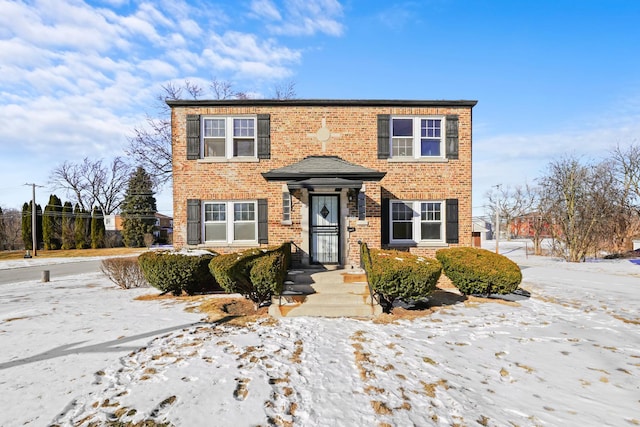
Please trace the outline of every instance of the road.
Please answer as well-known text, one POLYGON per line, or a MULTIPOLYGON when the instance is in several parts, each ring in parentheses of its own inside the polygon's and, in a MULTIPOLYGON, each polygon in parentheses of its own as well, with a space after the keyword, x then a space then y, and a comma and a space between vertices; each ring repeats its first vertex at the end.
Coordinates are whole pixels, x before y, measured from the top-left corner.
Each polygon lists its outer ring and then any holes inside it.
POLYGON ((83 261, 46 265, 24 267, 0 270, 0 285, 18 282, 36 280, 41 280, 42 276, 42 271, 46 270, 50 270, 50 280, 53 281, 57 278, 61 277, 100 271, 100 260, 90 260, 88 261, 83 261))

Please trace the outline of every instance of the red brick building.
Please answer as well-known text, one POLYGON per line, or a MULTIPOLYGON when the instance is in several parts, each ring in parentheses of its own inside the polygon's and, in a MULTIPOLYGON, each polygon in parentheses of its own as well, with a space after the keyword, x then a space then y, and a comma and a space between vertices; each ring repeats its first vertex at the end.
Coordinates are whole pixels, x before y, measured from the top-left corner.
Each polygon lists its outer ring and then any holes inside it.
POLYGON ((174 196, 174 247, 209 247, 220 253, 292 241, 300 263, 359 265, 359 240, 372 247, 391 247, 431 256, 440 248, 452 246, 470 246, 472 242, 471 184, 472 178, 472 109, 477 101, 325 100, 181 100, 167 101, 172 111, 173 186, 174 196))

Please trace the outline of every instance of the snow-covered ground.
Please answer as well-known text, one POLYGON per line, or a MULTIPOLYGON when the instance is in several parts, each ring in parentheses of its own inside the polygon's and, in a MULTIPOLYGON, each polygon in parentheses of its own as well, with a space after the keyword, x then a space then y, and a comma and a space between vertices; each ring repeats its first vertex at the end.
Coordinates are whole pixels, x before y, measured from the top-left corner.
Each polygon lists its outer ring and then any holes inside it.
POLYGON ((454 425, 519 426, 560 425, 619 426, 640 424, 640 267, 625 260, 570 264, 549 258, 526 257, 520 243, 504 243, 500 250, 520 264, 524 278, 522 287, 532 292, 532 298, 513 304, 494 302, 462 302, 437 309, 430 316, 387 324, 348 319, 297 318, 261 322, 245 327, 198 322, 203 315, 185 312, 185 303, 162 301, 137 301, 132 298, 151 290, 120 290, 99 274, 89 274, 42 283, 26 282, 0 286, 0 426, 43 425, 87 425, 92 422, 153 420, 179 426, 219 426, 288 425, 313 426, 454 425))

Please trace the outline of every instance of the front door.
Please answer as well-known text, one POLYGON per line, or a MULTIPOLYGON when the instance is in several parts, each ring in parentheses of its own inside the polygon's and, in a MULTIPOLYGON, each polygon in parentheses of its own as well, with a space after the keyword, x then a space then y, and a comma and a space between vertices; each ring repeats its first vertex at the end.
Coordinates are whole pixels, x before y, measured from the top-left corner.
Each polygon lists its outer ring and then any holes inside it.
POLYGON ((310 259, 311 263, 330 264, 339 264, 339 195, 311 195, 311 255, 310 259))

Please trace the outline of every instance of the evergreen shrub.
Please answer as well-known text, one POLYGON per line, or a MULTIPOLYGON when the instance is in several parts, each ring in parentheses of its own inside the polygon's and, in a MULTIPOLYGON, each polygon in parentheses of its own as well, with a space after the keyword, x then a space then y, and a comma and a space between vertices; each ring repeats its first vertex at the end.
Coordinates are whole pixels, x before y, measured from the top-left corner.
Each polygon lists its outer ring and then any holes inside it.
POLYGON ((441 264, 435 259, 418 256, 406 252, 391 250, 370 249, 363 243, 362 250, 363 265, 367 274, 368 280, 373 290, 379 297, 385 311, 390 312, 394 300, 398 299, 410 301, 426 297, 435 290, 442 268, 441 264))
POLYGON ((467 247, 441 249, 436 252, 436 258, 441 262, 445 274, 459 290, 463 294, 468 295, 477 294, 488 295, 493 293, 498 294, 507 294, 516 290, 522 279, 522 275, 519 267, 505 256, 483 249, 467 247))
POLYGON ((229 293, 239 293, 251 300, 256 309, 263 303, 269 300, 272 295, 281 294, 286 275, 291 259, 291 248, 289 242, 278 247, 263 249, 252 249, 241 252, 221 255, 211 260, 209 268, 222 288, 229 293))
POLYGON ((139 263, 146 279, 150 285, 165 293, 171 293, 177 296, 181 295, 183 291, 189 295, 216 290, 218 289, 217 283, 209 271, 209 262, 218 254, 212 253, 189 254, 180 252, 162 251, 149 251, 139 255, 139 263))

